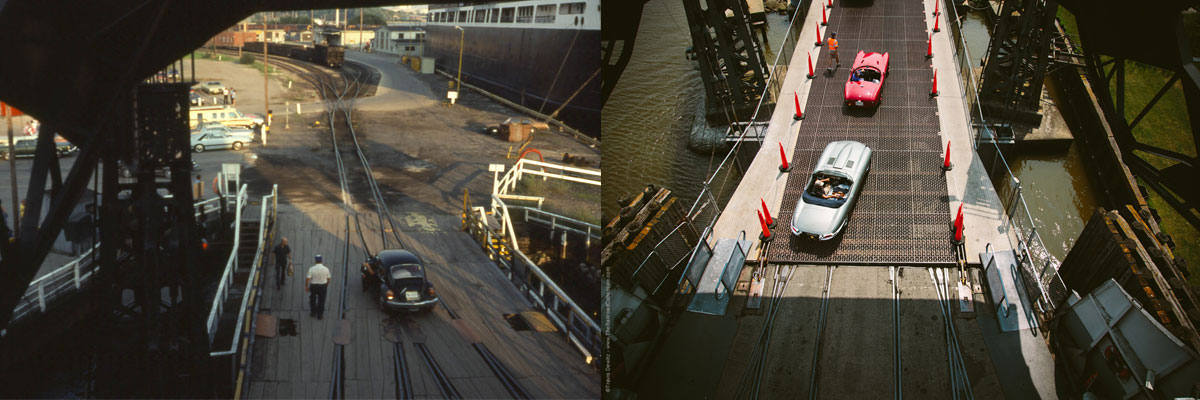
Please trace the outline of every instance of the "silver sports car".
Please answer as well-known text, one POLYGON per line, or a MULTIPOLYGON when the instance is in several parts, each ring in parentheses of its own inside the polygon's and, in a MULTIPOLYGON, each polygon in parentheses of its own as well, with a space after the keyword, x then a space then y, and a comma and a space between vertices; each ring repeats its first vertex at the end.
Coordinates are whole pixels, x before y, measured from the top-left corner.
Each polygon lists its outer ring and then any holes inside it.
POLYGON ((861 182, 870 168, 872 150, 864 144, 854 141, 836 141, 828 144, 819 159, 818 164, 806 184, 802 197, 797 203, 791 222, 791 231, 793 235, 810 237, 822 240, 828 240, 833 238, 844 229, 850 212, 861 191, 861 182))

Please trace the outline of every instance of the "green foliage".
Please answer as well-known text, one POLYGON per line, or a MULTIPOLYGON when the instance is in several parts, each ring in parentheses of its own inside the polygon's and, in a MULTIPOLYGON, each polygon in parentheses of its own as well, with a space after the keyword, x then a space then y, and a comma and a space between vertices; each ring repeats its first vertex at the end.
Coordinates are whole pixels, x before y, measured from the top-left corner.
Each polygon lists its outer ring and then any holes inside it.
MULTIPOLYGON (((1190 135, 1191 131, 1181 83, 1176 82, 1143 118, 1132 132, 1139 143, 1171 150, 1194 157, 1196 147, 1190 135)), ((1172 72, 1133 61, 1125 61, 1125 96, 1125 118, 1130 121, 1135 118, 1172 76, 1172 72)), ((1193 227, 1153 190, 1149 190, 1147 201, 1150 207, 1157 210, 1162 218, 1159 228, 1172 236, 1177 246, 1173 254, 1188 260, 1190 265, 1196 265, 1200 260, 1200 232, 1193 227)), ((1200 53, 1200 15, 1193 13, 1183 13, 1184 29, 1194 53, 1200 53)), ((1081 47, 1075 17, 1060 6, 1058 17, 1068 35, 1081 47)), ((1138 151, 1136 153, 1152 165, 1161 169, 1176 165, 1177 161, 1138 151)), ((1200 274, 1193 273, 1189 280, 1192 285, 1200 285, 1200 274)), ((1116 92, 1108 94, 1116 101, 1116 92)), ((1103 56, 1102 61, 1108 61, 1110 57, 1103 56)), ((1191 266, 1192 271, 1198 270, 1191 266)), ((1109 83, 1115 85, 1115 80, 1109 83)))
POLYGON ((374 13, 364 13, 363 15, 362 22, 364 26, 369 26, 373 25, 377 26, 386 25, 386 19, 382 15, 374 13))
POLYGON ((253 64, 255 61, 255 57, 251 54, 247 52, 248 53, 243 53, 238 61, 238 63, 243 64, 248 64, 246 65, 253 64))

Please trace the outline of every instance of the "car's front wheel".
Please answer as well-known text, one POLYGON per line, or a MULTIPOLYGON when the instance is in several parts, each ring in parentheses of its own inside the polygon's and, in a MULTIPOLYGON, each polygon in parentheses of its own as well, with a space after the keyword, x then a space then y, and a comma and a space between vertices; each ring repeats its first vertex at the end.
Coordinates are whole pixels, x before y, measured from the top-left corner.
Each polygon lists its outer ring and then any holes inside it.
POLYGON ((200 144, 198 144, 193 147, 194 152, 199 153, 200 153, 204 152, 205 148, 204 145, 200 144))
POLYGON ((234 142, 232 145, 233 150, 241 150, 243 147, 243 143, 239 142, 234 142))

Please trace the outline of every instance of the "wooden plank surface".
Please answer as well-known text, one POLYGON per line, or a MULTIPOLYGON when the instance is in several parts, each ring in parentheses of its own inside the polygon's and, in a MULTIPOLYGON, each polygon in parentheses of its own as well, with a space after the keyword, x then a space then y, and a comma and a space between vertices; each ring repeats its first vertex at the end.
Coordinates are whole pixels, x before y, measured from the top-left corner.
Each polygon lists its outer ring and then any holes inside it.
POLYGON ((398 244, 393 234, 381 228, 377 215, 360 213, 357 226, 352 218, 347 232, 346 215, 337 208, 319 212, 298 210, 280 203, 278 237, 288 237, 296 269, 281 289, 274 288, 274 269, 267 274, 262 313, 278 317, 280 328, 288 318, 297 324, 297 336, 260 337, 255 344, 256 360, 250 383, 262 388, 254 398, 266 398, 269 386, 272 397, 314 398, 327 396, 332 378, 334 343, 343 284, 345 288, 346 319, 350 325, 351 343, 345 346, 346 396, 357 398, 390 398, 395 396, 393 346, 396 341, 402 341, 414 395, 419 398, 441 398, 441 392, 413 343, 424 343, 464 398, 511 398, 471 344, 477 342, 485 344, 534 397, 546 398, 595 398, 599 396, 599 377, 558 333, 513 330, 502 316, 533 309, 469 236, 461 231, 456 215, 422 215, 392 210, 403 246, 398 244), (455 320, 440 306, 430 313, 384 313, 372 292, 362 290, 358 267, 368 255, 386 247, 406 248, 423 257, 439 296, 454 309, 460 319, 455 320), (309 316, 308 295, 303 291, 304 277, 316 254, 322 255, 333 276, 323 321, 309 316), (362 236, 355 230, 362 227, 362 236))

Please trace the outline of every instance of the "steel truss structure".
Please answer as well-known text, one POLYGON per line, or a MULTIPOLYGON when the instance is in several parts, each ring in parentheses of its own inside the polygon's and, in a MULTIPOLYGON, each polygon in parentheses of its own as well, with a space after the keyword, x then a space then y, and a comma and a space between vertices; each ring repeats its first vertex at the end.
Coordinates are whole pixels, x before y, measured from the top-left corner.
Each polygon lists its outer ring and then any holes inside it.
POLYGON ((1134 130, 1168 92, 1177 87, 1182 89, 1189 121, 1193 147, 1200 155, 1200 72, 1195 65, 1200 59, 1193 54, 1183 25, 1182 12, 1189 8, 1200 6, 1200 1, 1186 0, 1155 2, 1125 2, 1109 0, 1099 3, 1075 0, 1062 0, 1063 6, 1075 14, 1078 22, 1081 45, 1084 49, 1087 77, 1128 168, 1143 183, 1158 194, 1192 226, 1200 230, 1200 192, 1194 185, 1198 162, 1197 157, 1139 141, 1134 130), (1171 75, 1149 101, 1134 113, 1127 106, 1126 70, 1130 62, 1158 68, 1171 75), (1149 161, 1154 157, 1174 161, 1173 165, 1160 169, 1149 161))
POLYGON ((706 92, 706 119, 710 126, 726 125, 750 118, 766 88, 768 63, 764 57, 759 37, 752 32, 745 2, 741 0, 683 0, 693 44, 689 57, 695 57, 706 92))

